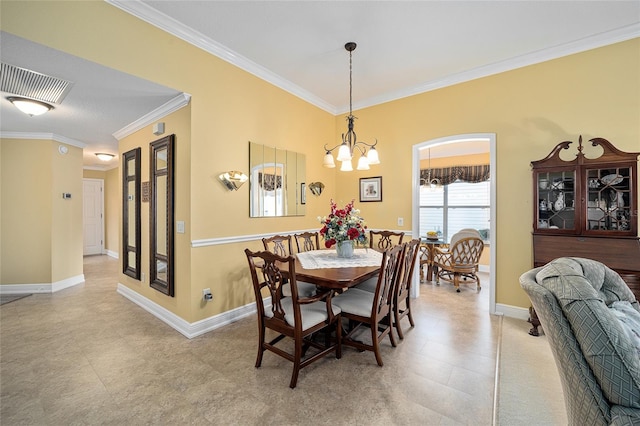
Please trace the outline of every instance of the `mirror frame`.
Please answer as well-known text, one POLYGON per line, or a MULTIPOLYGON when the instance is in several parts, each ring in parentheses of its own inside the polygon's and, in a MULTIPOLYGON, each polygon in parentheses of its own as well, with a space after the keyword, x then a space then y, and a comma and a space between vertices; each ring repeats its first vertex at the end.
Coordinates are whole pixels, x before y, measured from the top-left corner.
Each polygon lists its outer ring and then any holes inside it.
POLYGON ((137 280, 140 280, 141 272, 141 148, 138 147, 123 154, 122 179, 122 211, 123 219, 122 221, 123 273, 137 280), (134 212, 134 218, 133 223, 129 220, 131 203, 133 204, 134 212), (135 261, 133 265, 129 262, 129 257, 132 252, 135 257, 135 261), (129 239, 132 233, 134 234, 134 246, 129 245, 129 239), (134 186, 134 194, 129 194, 129 188, 132 181, 134 186), (129 170, 130 161, 133 161, 133 170, 129 170), (128 202, 133 195, 133 203, 128 202))
POLYGON ((155 289, 169 296, 174 297, 174 155, 175 135, 171 134, 150 144, 150 272, 150 286, 155 289), (158 252, 158 237, 157 233, 158 225, 158 208, 166 211, 165 236, 166 246, 166 255, 158 252), (166 149, 166 167, 158 170, 158 153, 166 149), (158 275, 158 261, 166 262, 166 280, 161 279, 158 275), (164 197, 167 205, 158 206, 158 191, 164 191, 164 197), (166 177, 166 188, 159 188, 158 179, 164 176, 166 177))

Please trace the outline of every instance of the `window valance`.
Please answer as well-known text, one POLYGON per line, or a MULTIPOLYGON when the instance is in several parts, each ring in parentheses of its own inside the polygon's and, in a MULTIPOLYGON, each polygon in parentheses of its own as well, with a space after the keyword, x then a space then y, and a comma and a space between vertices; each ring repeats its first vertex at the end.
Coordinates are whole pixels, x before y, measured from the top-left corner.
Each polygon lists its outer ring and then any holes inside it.
MULTIPOLYGON (((473 166, 455 166, 444 168, 435 168, 431 169, 431 179, 438 178, 443 186, 459 180, 471 183, 475 183, 489 180, 490 176, 490 165, 475 165, 473 166)), ((420 172, 420 179, 427 181, 429 180, 429 169, 422 169, 420 172)))
POLYGON ((282 176, 276 175, 274 174, 258 173, 258 178, 260 186, 266 191, 273 191, 277 189, 282 189, 282 176))

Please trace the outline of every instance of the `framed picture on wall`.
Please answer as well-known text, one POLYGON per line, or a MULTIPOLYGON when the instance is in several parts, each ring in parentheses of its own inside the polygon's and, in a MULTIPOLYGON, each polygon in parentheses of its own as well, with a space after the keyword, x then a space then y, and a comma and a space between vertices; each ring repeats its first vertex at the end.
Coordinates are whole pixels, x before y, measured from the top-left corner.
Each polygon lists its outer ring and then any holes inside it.
POLYGON ((382 177, 378 175, 378 177, 360 178, 360 202, 382 202, 382 177))
POLYGON ((301 183, 301 187, 300 194, 301 204, 306 204, 306 183, 301 183))

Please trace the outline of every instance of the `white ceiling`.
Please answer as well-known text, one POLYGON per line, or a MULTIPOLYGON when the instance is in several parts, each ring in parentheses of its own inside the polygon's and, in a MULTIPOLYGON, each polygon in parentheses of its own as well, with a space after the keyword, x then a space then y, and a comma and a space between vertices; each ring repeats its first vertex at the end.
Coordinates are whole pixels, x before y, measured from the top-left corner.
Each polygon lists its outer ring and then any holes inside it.
MULTIPOLYGON (((226 60, 334 114, 345 113, 349 107, 349 58, 343 44, 352 40, 359 45, 353 53, 353 109, 364 107, 640 36, 640 1, 298 1, 140 1, 106 0, 111 4, 226 60)), ((178 91, 141 80, 35 44, 2 32, 0 56, 3 62, 73 81, 74 86, 64 101, 48 114, 31 118, 16 114, 2 92, 0 131, 53 133, 85 143, 85 165, 94 165, 93 153, 102 150, 117 152, 117 142, 113 134, 179 95, 178 91)))

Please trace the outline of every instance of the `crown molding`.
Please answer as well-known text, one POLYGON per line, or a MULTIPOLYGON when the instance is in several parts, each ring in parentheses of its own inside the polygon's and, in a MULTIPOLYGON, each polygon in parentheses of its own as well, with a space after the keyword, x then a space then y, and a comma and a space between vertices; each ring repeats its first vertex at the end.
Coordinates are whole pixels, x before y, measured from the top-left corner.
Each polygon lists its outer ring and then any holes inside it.
POLYGON ((157 121, 170 114, 187 105, 191 99, 191 95, 186 93, 182 93, 166 103, 119 130, 113 133, 113 135, 118 141, 145 127, 157 121))
MULTIPOLYGON (((634 24, 578 40, 551 48, 525 54, 502 61, 447 76, 440 79, 431 80, 412 87, 369 98, 353 104, 353 110, 361 109, 480 78, 519 68, 635 38, 640 37, 640 24, 634 24)), ((334 115, 348 113, 348 105, 336 106, 330 104, 318 97, 219 43, 139 1, 123 0, 104 0, 108 3, 150 24, 230 63, 334 115)))
POLYGON ((47 140, 52 140, 74 146, 83 149, 87 147, 87 144, 74 139, 51 133, 35 132, 20 132, 2 131, 0 134, 0 138, 13 139, 24 139, 47 140))
MULTIPOLYGON (((596 35, 546 49, 525 54, 505 60, 447 76, 443 78, 434 80, 409 88, 369 98, 353 104, 353 109, 356 110, 365 108, 426 92, 431 91, 477 79, 556 59, 578 53, 633 39, 640 37, 640 23, 638 23, 596 35)), ((343 106, 338 110, 338 114, 348 113, 348 106, 343 106)))
POLYGON ((108 3, 156 27, 181 39, 213 55, 290 93, 323 110, 335 115, 337 109, 332 105, 308 91, 298 86, 267 69, 199 32, 139 1, 123 0, 104 0, 108 3))

